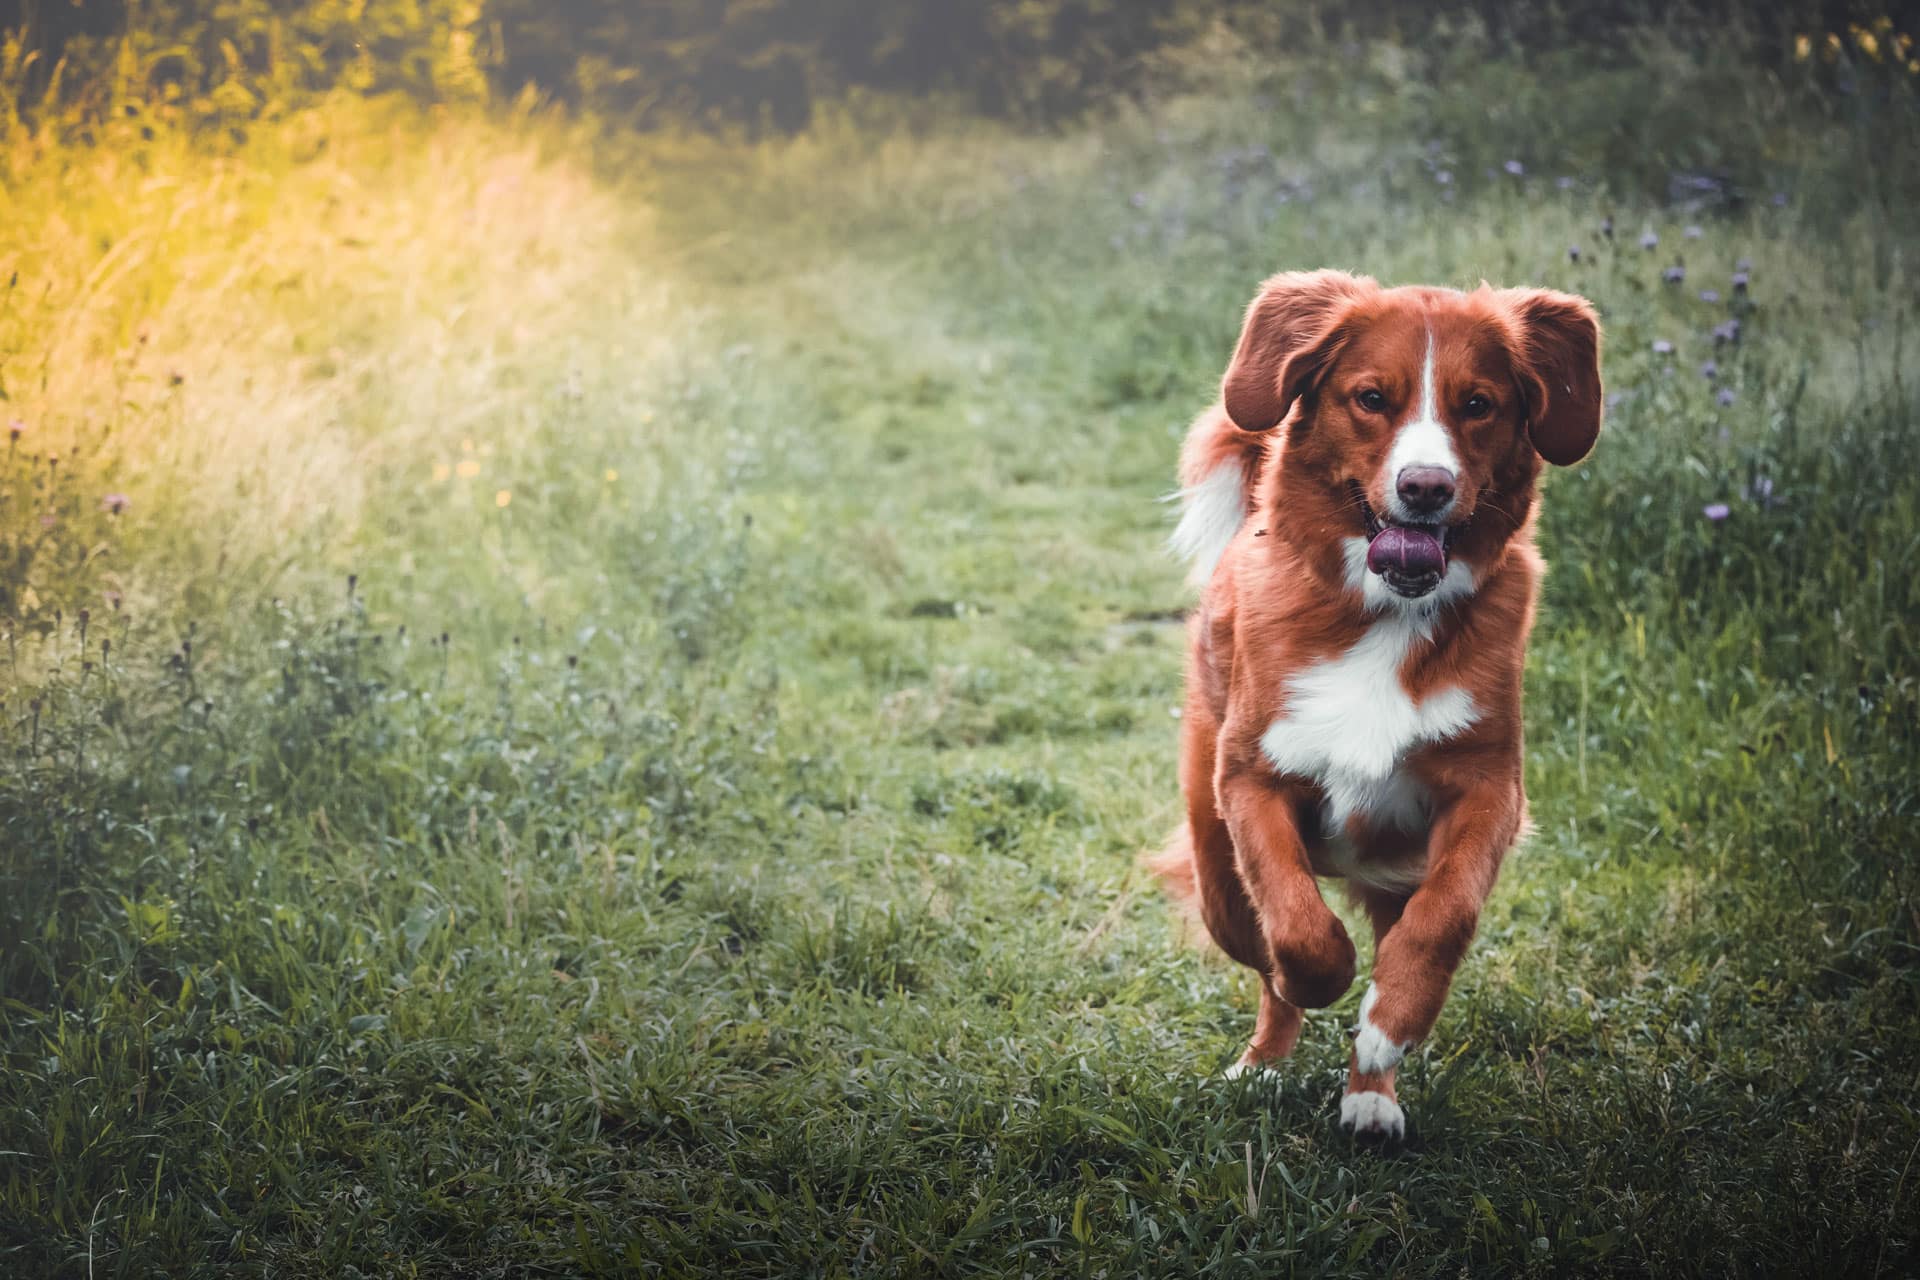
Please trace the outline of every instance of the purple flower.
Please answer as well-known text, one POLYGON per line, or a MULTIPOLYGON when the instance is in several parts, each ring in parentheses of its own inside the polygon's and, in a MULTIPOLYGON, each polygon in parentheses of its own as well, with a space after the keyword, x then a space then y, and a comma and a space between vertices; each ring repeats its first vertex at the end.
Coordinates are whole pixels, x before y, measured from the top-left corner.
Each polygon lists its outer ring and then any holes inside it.
POLYGON ((1712 329, 1712 336, 1716 344, 1727 343, 1738 343, 1741 333, 1741 322, 1736 317, 1716 325, 1712 329))
POLYGON ((1702 509, 1702 513, 1708 520, 1716 523, 1726 520, 1730 514, 1730 506, 1724 502, 1708 503, 1702 509))
POLYGON ((1611 215, 1603 216, 1601 227, 1601 231, 1604 236, 1610 240, 1613 238, 1615 228, 1613 219, 1611 215))
POLYGON ((9 438, 10 444, 17 441, 27 430, 27 425, 23 420, 16 418, 9 423, 9 438))
POLYGON ((1441 169, 1435 172, 1434 177, 1437 184, 1444 185, 1450 185, 1453 181, 1453 175, 1449 169, 1441 169))
POLYGON ((1702 377, 1711 380, 1717 379, 1719 371, 1717 363, 1710 359, 1700 364, 1699 371, 1702 377))
POLYGON ((1774 481, 1768 476, 1756 476, 1748 486, 1747 495, 1749 499, 1763 506, 1773 506, 1774 481))
POLYGON ((1719 291, 1712 289, 1702 289, 1699 294, 1700 300, 1705 303, 1716 303, 1720 302, 1721 298, 1719 291))
POLYGON ((1659 237, 1652 231, 1647 231, 1641 236, 1639 241, 1640 247, 1644 250, 1650 251, 1659 245, 1659 237))
POLYGON ((1579 245, 1570 245, 1568 249, 1568 257, 1570 262, 1576 263, 1580 261, 1581 251, 1579 245))
POLYGON ((1685 276, 1685 269, 1683 265, 1677 263, 1662 270, 1662 279, 1665 284, 1672 285, 1683 283, 1685 276))
POLYGON ((1557 189, 1564 191, 1569 190, 1574 186, 1574 179, 1569 176, 1561 176, 1556 178, 1555 184, 1557 189))
POLYGON ((1732 287, 1736 293, 1746 293, 1749 283, 1749 274, 1744 271, 1738 271, 1732 277, 1732 287))
POLYGON ((1652 351, 1658 355, 1671 355, 1675 350, 1673 342, 1662 338, 1653 340, 1651 345, 1652 351))
POLYGON ((1737 398, 1733 388, 1723 386, 1718 391, 1716 397, 1717 404, 1722 407, 1728 407, 1734 404, 1737 398))
POLYGON ((1788 202, 1788 197, 1785 191, 1774 192, 1771 199, 1772 203, 1775 207, 1784 207, 1788 202))
POLYGON ((1525 166, 1518 159, 1509 159, 1502 165, 1505 172, 1513 176, 1522 176, 1525 172, 1525 166))
POLYGON ((100 504, 102 509, 113 515, 123 514, 130 506, 130 499, 123 493, 113 493, 103 496, 100 504))
POLYGON ((1683 234, 1685 238, 1691 240, 1700 239, 1703 235, 1703 229, 1698 225, 1689 225, 1684 228, 1683 234))

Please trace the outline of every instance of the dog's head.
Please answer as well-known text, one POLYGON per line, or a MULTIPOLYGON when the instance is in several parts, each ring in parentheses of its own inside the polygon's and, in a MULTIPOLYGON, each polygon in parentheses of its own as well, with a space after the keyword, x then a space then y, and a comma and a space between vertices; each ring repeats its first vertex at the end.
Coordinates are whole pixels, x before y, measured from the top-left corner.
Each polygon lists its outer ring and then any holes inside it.
POLYGON ((1526 523, 1541 461, 1568 466, 1586 456, 1600 432, 1602 409, 1598 325, 1591 305, 1576 296, 1544 289, 1382 288, 1370 278, 1324 271, 1284 274, 1268 280, 1250 308, 1223 386, 1224 407, 1236 426, 1252 433, 1287 428, 1279 460, 1288 504, 1307 527, 1364 539, 1366 568, 1401 598, 1426 598, 1441 585, 1456 557, 1484 565, 1526 523))

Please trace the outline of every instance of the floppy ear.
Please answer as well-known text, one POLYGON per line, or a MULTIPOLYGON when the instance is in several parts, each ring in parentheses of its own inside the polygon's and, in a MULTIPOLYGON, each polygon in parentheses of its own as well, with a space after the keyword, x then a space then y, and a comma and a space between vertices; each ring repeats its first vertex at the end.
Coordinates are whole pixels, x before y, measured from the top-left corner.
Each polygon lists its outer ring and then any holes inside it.
POLYGON ((1526 429, 1535 451, 1550 464, 1568 466, 1580 461, 1593 447, 1601 428, 1603 397, 1599 364, 1600 332, 1593 306, 1578 296, 1545 289, 1504 290, 1517 335, 1516 371, 1527 408, 1526 429))
POLYGON ((1268 279, 1248 309, 1237 348, 1222 382, 1222 397, 1229 419, 1244 432, 1262 432, 1278 425, 1339 347, 1338 320, 1352 300, 1379 290, 1371 277, 1357 277, 1338 270, 1282 273, 1268 279))

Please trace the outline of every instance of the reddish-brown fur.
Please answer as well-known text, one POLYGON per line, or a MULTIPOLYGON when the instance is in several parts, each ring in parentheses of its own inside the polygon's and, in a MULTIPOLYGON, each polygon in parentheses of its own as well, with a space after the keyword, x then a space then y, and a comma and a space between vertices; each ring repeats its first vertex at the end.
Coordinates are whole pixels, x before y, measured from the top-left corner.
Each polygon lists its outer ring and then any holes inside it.
MULTIPOLYGON (((1460 465, 1452 556, 1473 567, 1473 593, 1434 608, 1425 638, 1412 640, 1397 675, 1415 706, 1437 690, 1465 689, 1479 717, 1453 736, 1412 746, 1399 765, 1427 789, 1427 831, 1374 830, 1359 812, 1345 826, 1354 866, 1425 858, 1424 875, 1407 891, 1352 880, 1348 886, 1370 917, 1376 940, 1372 1024, 1397 1043, 1415 1042, 1431 1031, 1505 855, 1527 825, 1522 776, 1521 675, 1543 565, 1533 544, 1536 485, 1542 461, 1568 465, 1586 454, 1600 428, 1598 323, 1585 300, 1545 290, 1381 288, 1370 279, 1320 272, 1274 276, 1253 303, 1219 402, 1195 422, 1181 454, 1180 480, 1191 489, 1228 461, 1243 467, 1247 518, 1219 560, 1192 616, 1180 770, 1187 819, 1151 865, 1177 897, 1191 904, 1225 953, 1263 975, 1259 1018, 1243 1062, 1255 1065, 1290 1053, 1306 1009, 1336 1002, 1355 977, 1354 944, 1319 892, 1315 859, 1327 859, 1320 784, 1275 768, 1260 740, 1289 702, 1289 681, 1316 663, 1346 654, 1378 619, 1351 581, 1345 543, 1367 532, 1349 485, 1358 482, 1375 513, 1387 507, 1385 460, 1419 386, 1430 342, 1436 402, 1460 465), (1385 395, 1384 413, 1362 407, 1362 390, 1385 395)), ((1393 1070, 1363 1072, 1355 1061, 1347 1089, 1394 1096, 1393 1070)))

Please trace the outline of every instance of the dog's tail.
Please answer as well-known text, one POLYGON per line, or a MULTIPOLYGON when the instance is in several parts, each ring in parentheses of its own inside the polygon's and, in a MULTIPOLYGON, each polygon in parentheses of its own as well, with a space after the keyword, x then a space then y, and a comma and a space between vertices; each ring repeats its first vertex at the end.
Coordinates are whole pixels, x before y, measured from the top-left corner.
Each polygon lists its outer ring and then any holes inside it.
POLYGON ((1170 834, 1162 849, 1144 856, 1142 861, 1147 870, 1159 880, 1185 925, 1196 930, 1202 925, 1190 825, 1183 820, 1170 834))
POLYGON ((1239 532, 1254 504, 1254 491, 1266 447, 1267 435, 1241 431, 1229 418, 1223 406, 1216 404, 1198 417, 1189 429, 1182 450, 1179 469, 1181 516, 1168 542, 1175 555, 1190 563, 1189 583, 1205 585, 1229 543, 1239 532))

